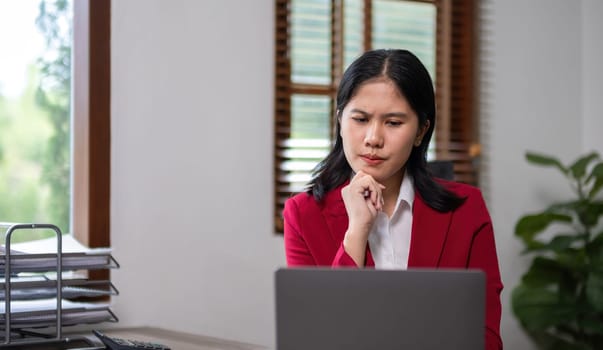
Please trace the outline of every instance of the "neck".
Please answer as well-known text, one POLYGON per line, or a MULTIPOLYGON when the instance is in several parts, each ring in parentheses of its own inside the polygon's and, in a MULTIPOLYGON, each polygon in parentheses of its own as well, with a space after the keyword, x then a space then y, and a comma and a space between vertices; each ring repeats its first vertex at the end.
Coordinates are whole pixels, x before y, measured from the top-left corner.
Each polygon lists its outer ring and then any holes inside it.
POLYGON ((397 199, 399 195, 400 189, 404 176, 405 171, 403 168, 399 173, 389 178, 383 185, 386 186, 385 190, 382 192, 384 201, 383 211, 390 217, 392 216, 395 208, 397 199))

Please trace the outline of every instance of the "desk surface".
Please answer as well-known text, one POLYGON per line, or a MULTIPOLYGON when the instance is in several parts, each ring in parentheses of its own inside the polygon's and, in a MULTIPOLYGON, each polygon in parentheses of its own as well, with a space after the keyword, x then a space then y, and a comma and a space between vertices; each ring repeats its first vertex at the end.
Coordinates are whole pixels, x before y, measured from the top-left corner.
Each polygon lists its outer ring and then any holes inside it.
MULTIPOLYGON (((165 344, 173 350, 266 350, 267 348, 262 346, 210 337, 166 330, 157 328, 145 327, 139 328, 111 328, 99 329, 104 333, 110 336, 121 338, 165 344)), ((92 350, 105 349, 100 340, 93 335, 91 331, 83 330, 71 332, 66 332, 61 340, 35 338, 15 340, 10 344, 0 344, 0 350, 55 350, 59 349, 86 350, 92 350)))
MULTIPOLYGON (((149 327, 142 328, 124 328, 104 329, 103 332, 108 335, 121 338, 160 343, 168 346, 173 350, 264 350, 269 348, 252 344, 237 342, 211 337, 190 334, 149 327)), ((95 338, 92 334, 91 339, 95 338)))

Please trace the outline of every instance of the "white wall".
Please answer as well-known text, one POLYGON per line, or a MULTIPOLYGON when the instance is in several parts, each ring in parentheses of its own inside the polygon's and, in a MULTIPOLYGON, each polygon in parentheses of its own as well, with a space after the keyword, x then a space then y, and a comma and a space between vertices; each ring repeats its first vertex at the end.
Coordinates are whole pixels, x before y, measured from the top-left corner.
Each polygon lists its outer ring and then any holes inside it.
POLYGON ((122 267, 112 274, 121 293, 116 299, 116 310, 122 325, 148 325, 269 345, 273 336, 272 274, 276 267, 284 264, 282 238, 274 235, 272 227, 272 144, 273 48, 272 1, 191 1, 132 0, 112 2, 112 242, 122 267))
POLYGON ((601 69, 601 62, 603 62, 603 42, 601 35, 603 32, 603 1, 597 0, 583 0, 582 13, 582 74, 583 82, 582 86, 583 94, 583 115, 584 119, 583 132, 583 147, 585 151, 597 150, 603 157, 603 69, 601 69))
MULTIPOLYGON (((122 268, 112 274, 121 293, 116 299, 116 311, 123 325, 147 325, 273 346, 274 340, 272 271, 284 264, 282 240, 272 232, 272 139, 273 9, 271 0, 174 1, 148 0, 112 1, 112 243, 122 268)), ((531 349, 510 311, 510 292, 525 269, 527 260, 518 257, 521 246, 513 234, 514 223, 523 214, 567 193, 560 175, 528 165, 522 157, 526 150, 553 153, 568 162, 584 150, 602 147, 601 95, 602 51, 598 38, 601 28, 602 3, 597 0, 570 1, 562 0, 485 0, 490 22, 482 40, 487 44, 483 114, 488 116, 486 158, 490 176, 487 196, 495 227, 501 268, 505 285, 502 331, 506 349, 531 349)))
POLYGON ((592 111, 601 111, 601 95, 603 91, 601 80, 594 77, 602 77, 600 36, 603 8, 600 1, 531 0, 525 1, 491 0, 489 17, 493 19, 491 32, 484 33, 491 48, 489 53, 490 75, 486 80, 490 82, 488 99, 490 107, 489 142, 490 208, 495 228, 502 275, 504 283, 502 333, 506 349, 528 349, 533 348, 511 312, 510 297, 513 288, 528 266, 528 260, 518 254, 523 247, 513 235, 514 226, 520 216, 545 208, 552 200, 566 198, 570 191, 563 178, 555 170, 536 167, 528 164, 524 159, 524 153, 529 150, 558 156, 563 162, 568 163, 587 150, 602 148, 600 134, 603 129, 602 118, 592 111), (595 51, 599 58, 590 57, 595 51))

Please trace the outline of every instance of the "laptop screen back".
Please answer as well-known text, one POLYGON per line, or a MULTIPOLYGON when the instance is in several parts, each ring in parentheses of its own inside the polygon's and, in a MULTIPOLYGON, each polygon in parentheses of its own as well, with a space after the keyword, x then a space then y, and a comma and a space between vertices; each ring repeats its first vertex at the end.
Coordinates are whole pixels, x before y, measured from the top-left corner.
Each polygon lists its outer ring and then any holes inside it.
POLYGON ((387 349, 439 350, 444 349, 483 350, 485 339, 485 276, 483 272, 464 270, 404 270, 340 269, 316 268, 278 269, 275 274, 276 306, 277 350, 338 349, 350 350, 387 349))

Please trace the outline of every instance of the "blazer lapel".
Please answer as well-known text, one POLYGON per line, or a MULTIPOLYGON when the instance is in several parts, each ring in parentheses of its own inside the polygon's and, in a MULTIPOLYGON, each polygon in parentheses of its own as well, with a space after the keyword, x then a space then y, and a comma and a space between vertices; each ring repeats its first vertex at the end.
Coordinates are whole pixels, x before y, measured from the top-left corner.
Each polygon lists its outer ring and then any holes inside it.
POLYGON ((413 205, 413 217, 411 241, 410 247, 408 267, 438 267, 440 259, 444 246, 452 215, 452 212, 442 213, 428 207, 418 193, 416 193, 413 205))
POLYGON ((348 218, 344 203, 341 194, 341 186, 340 186, 328 194, 324 201, 324 205, 322 209, 322 213, 333 241, 335 245, 339 246, 343 240, 346 231, 348 226, 348 218))

